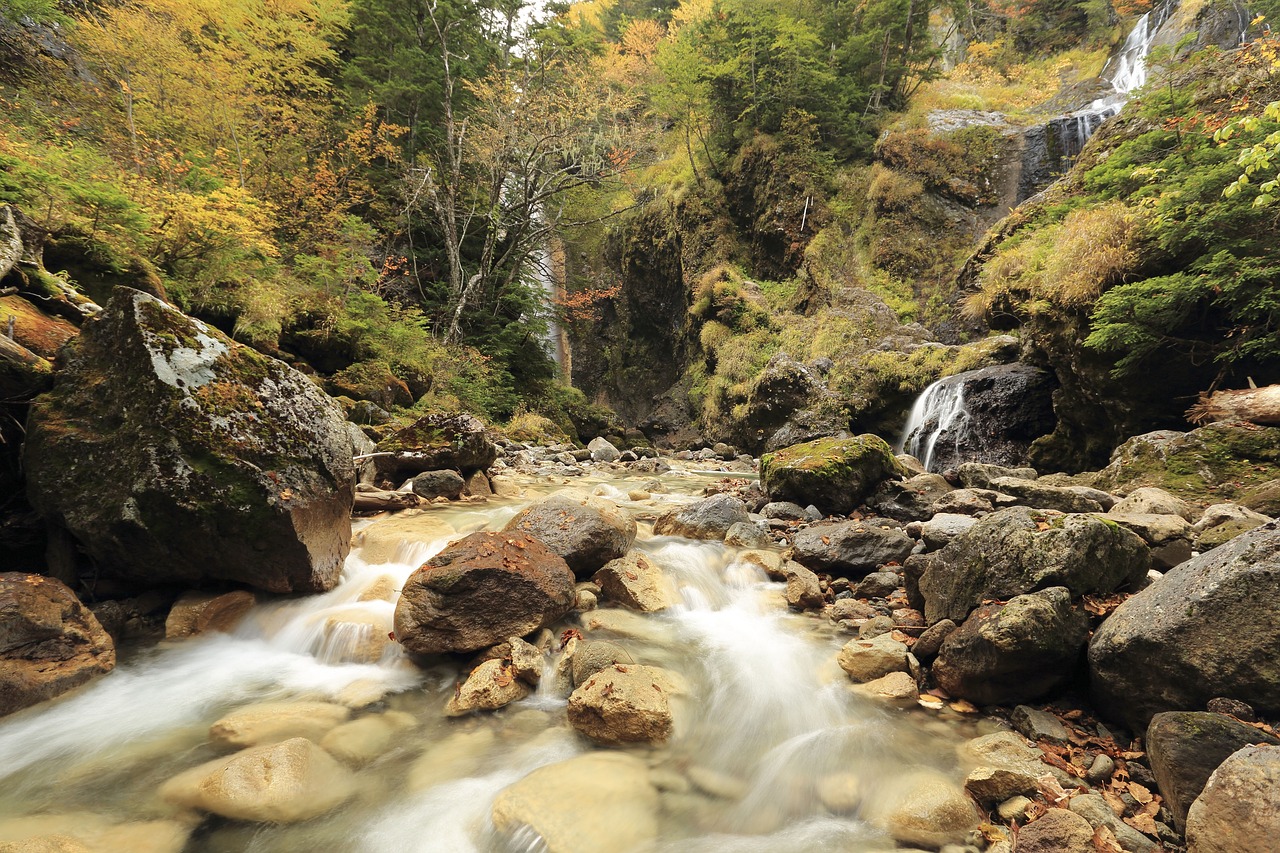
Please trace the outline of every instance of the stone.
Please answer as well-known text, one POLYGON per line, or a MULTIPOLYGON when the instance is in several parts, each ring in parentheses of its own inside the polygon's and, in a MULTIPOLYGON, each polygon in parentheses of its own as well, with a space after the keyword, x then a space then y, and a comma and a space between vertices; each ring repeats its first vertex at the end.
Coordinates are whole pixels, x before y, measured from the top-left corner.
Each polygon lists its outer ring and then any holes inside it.
POLYGON ((1280 746, 1247 746, 1226 759, 1211 775, 1203 791, 1190 808, 1186 822, 1187 853, 1269 853, 1275 849, 1276 839, 1280 837, 1280 746))
POLYGON ((1242 493, 1239 498, 1239 504, 1266 517, 1280 517, 1280 477, 1258 485, 1242 493))
POLYGON ((1113 506, 1109 512, 1120 515, 1139 514, 1176 515, 1189 523, 1195 522, 1199 515, 1196 509, 1188 502, 1162 489, 1153 487, 1141 487, 1131 491, 1113 506))
POLYGON ((23 453, 30 503, 47 521, 70 533, 103 575, 148 584, 194 585, 219 580, 238 582, 276 593, 327 591, 337 583, 350 543, 355 480, 351 440, 341 408, 304 375, 141 291, 117 286, 109 303, 64 350, 53 390, 31 404, 23 453))
POLYGON ((801 610, 820 607, 826 602, 818 576, 802 565, 793 561, 786 561, 781 570, 786 580, 784 598, 791 609, 801 610))
POLYGON ((252 748, 201 766, 170 780, 160 790, 161 798, 176 805, 202 810, 234 820, 288 824, 313 819, 338 807, 354 795, 356 787, 353 775, 320 747, 306 738, 294 738, 280 743, 252 748))
POLYGON ((531 692, 529 685, 518 679, 512 663, 502 660, 486 660, 474 669, 446 703, 444 713, 448 717, 459 717, 478 711, 492 711, 524 698, 531 692))
POLYGON ((687 775, 694 788, 706 795, 720 799, 735 801, 745 798, 750 789, 749 785, 739 777, 701 766, 695 765, 688 768, 687 775))
POLYGON ((908 672, 892 672, 884 676, 862 684, 857 684, 852 687, 854 693, 901 708, 915 707, 919 699, 919 690, 915 679, 908 672))
POLYGON ((1105 784, 1114 774, 1116 767, 1114 760, 1105 754, 1099 753, 1095 757, 1086 773, 1086 780, 1095 785, 1105 784))
POLYGON ((848 642, 842 649, 837 658, 839 665, 855 682, 864 683, 880 678, 892 672, 909 672, 908 657, 908 647, 886 634, 869 639, 855 639, 848 642))
POLYGON ((1058 717, 1048 712, 1025 705, 1018 705, 1011 715, 1011 722, 1019 732, 1032 741, 1046 741, 1050 743, 1064 745, 1070 742, 1069 733, 1058 717))
POLYGON ((919 473, 904 480, 884 480, 865 503, 878 514, 900 521, 925 521, 934 516, 936 502, 955 488, 940 474, 919 473))
MULTIPOLYGON (((939 498, 933 505, 934 513, 956 514, 974 516, 989 513, 994 511, 1000 499, 999 494, 990 490, 970 489, 958 489, 939 498)), ((1016 500, 1008 496, 1004 496, 1006 505, 1010 505, 1008 501, 1016 500)))
POLYGON ((1028 771, 1035 766, 1011 768, 1005 767, 993 767, 984 765, 974 769, 967 775, 964 785, 966 792, 982 805, 987 806, 1003 802, 1017 795, 1035 794, 1037 790, 1037 776, 1028 771))
POLYGON ((954 539, 970 530, 977 523, 977 519, 970 515, 954 513, 938 513, 920 525, 920 538, 930 550, 936 550, 944 547, 954 539))
POLYGON ((579 579, 587 579, 610 561, 625 556, 634 542, 637 530, 635 521, 612 502, 598 497, 579 497, 557 494, 532 505, 515 516, 503 529, 510 532, 522 532, 539 540, 549 549, 563 558, 579 579))
POLYGON ((594 580, 599 586, 604 597, 608 600, 642 612, 656 612, 669 608, 677 599, 676 590, 659 567, 643 554, 634 553, 609 562, 594 576, 594 580))
POLYGON ((856 814, 863 800, 863 786, 860 776, 850 772, 836 772, 819 777, 815 785, 816 793, 823 806, 835 814, 856 814))
POLYGON ((839 623, 847 620, 864 621, 874 618, 878 613, 875 607, 865 602, 850 598, 842 598, 833 602, 829 608, 828 615, 833 622, 839 623))
POLYGON ((659 744, 668 740, 672 733, 674 724, 668 697, 669 680, 662 670, 647 666, 613 664, 592 675, 570 695, 568 705, 568 720, 574 729, 597 743, 614 746, 638 743, 659 744))
POLYGON ((1078 670, 1081 654, 1088 640, 1089 620, 1085 614, 1072 608, 1070 592, 1061 586, 1014 597, 1005 604, 983 605, 943 641, 932 671, 938 685, 953 695, 981 704, 1009 704, 1037 699, 1070 682, 1078 670))
POLYGON ((655 535, 665 535, 682 536, 694 539, 708 539, 722 541, 729 530, 734 524, 751 521, 748 511, 742 500, 727 494, 717 494, 663 514, 655 521, 653 530, 655 535))
POLYGON ((438 497, 442 497, 452 500, 457 500, 462 494, 466 486, 466 482, 458 472, 446 469, 442 470, 426 471, 416 475, 408 481, 412 491, 424 499, 431 500, 438 497))
POLYGON ((571 678, 573 687, 580 686, 596 673, 616 664, 630 665, 636 663, 626 649, 614 643, 598 640, 576 643, 571 658, 571 678))
POLYGON ((407 776, 407 789, 413 792, 421 792, 446 782, 476 774, 486 757, 492 753, 497 737, 493 728, 484 727, 468 730, 454 731, 427 745, 423 752, 410 767, 407 776))
POLYGON ((499 533, 479 532, 454 542, 407 578, 395 610, 395 638, 410 654, 425 655, 449 652, 472 652, 485 649, 511 636, 525 636, 560 619, 573 607, 576 597, 573 574, 566 562, 536 539, 522 533, 499 533))
POLYGON ((1187 432, 1163 430, 1132 437, 1115 449, 1108 465, 1098 472, 1093 483, 1095 487, 1119 494, 1128 494, 1140 487, 1155 486, 1184 499, 1200 502, 1230 500, 1243 491, 1280 476, 1280 428, 1233 422, 1219 422, 1187 432))
POLYGON ((530 826, 542 840, 548 853, 626 853, 649 844, 657 837, 659 800, 657 791, 649 780, 649 770, 644 761, 629 754, 617 752, 593 752, 539 768, 500 792, 495 799, 491 811, 492 822, 499 832, 512 832, 524 826, 530 826))
POLYGON ((1099 826, 1105 826, 1110 829, 1122 849, 1128 853, 1157 853, 1159 845, 1146 836, 1121 821, 1101 795, 1094 793, 1073 796, 1070 801, 1070 810, 1086 820, 1095 831, 1099 826))
POLYGON ((481 470, 475 470, 465 477, 464 494, 474 497, 490 497, 494 495, 494 490, 486 473, 481 470))
POLYGON ((949 619, 944 619, 935 623, 920 634, 912 648, 912 653, 923 661, 930 661, 937 656, 943 642, 948 635, 958 627, 954 621, 949 619))
POLYGON ((1185 831, 1188 810, 1218 766, 1239 749, 1251 744, 1280 745, 1280 740, 1263 731, 1223 715, 1209 712, 1173 711, 1156 714, 1147 728, 1146 747, 1153 775, 1179 832, 1185 831))
POLYGON ((1019 795, 1010 798, 998 804, 997 813, 1003 821, 1010 823, 1016 820, 1021 820, 1025 815, 1028 808, 1032 805, 1032 801, 1028 797, 1019 795))
POLYGON ((865 819, 900 843, 923 846, 935 849, 947 843, 962 841, 967 832, 979 824, 978 811, 960 787, 938 773, 929 771, 915 771, 903 774, 888 784, 888 789, 864 808, 865 819))
POLYGON ((497 449, 483 422, 469 413, 427 415, 383 439, 377 446, 378 455, 374 460, 380 475, 396 483, 423 472, 450 469, 457 471, 486 470, 497 460, 497 449))
POLYGON ((809 527, 800 531, 793 536, 793 559, 813 570, 848 578, 861 577, 889 563, 901 564, 911 553, 915 543, 900 529, 861 521, 848 521, 809 527))
POLYGON ((889 634, 894 630, 895 626, 893 619, 882 614, 877 614, 859 626, 858 635, 860 639, 871 639, 878 636, 889 634))
POLYGON ((880 571, 869 574, 862 579, 854 589, 854 596, 861 598, 886 598, 903 585, 901 575, 890 571, 880 571))
POLYGON ((1137 535, 1094 514, 1057 515, 1018 506, 990 514, 938 552, 911 557, 906 566, 908 581, 915 577, 929 624, 947 618, 960 621, 984 600, 1009 598, 1050 586, 1063 586, 1073 595, 1108 593, 1122 587, 1135 587, 1144 580, 1150 565, 1150 551, 1137 535))
POLYGON ((342 724, 329 731, 319 742, 321 748, 348 766, 357 768, 369 763, 391 750, 401 735, 417 727, 417 720, 409 714, 393 711, 363 717, 342 724))
POLYGON ((769 502, 760 510, 760 514, 767 519, 776 519, 790 521, 802 521, 807 520, 806 510, 796 503, 785 501, 769 502))
POLYGON ((505 657, 510 660, 517 678, 532 687, 536 687, 540 682, 545 666, 545 657, 543 651, 536 646, 518 637, 512 637, 507 640, 508 653, 505 657))
POLYGON ((589 442, 586 449, 589 451, 591 460, 597 462, 615 462, 619 460, 620 452, 615 446, 606 439, 602 437, 596 437, 589 442))
POLYGON ((1121 604, 1098 628, 1088 648, 1092 699, 1103 714, 1140 731, 1160 711, 1203 707, 1212 698, 1225 696, 1249 703, 1266 715, 1280 712, 1280 661, 1273 652, 1280 646, 1280 624, 1274 617, 1274 603, 1280 596, 1280 524, 1271 522, 1172 569, 1159 581, 1121 604))
POLYGON ((815 504, 822 512, 848 514, 869 497, 883 480, 903 478, 907 472, 895 458, 889 445, 877 436, 866 434, 851 438, 824 438, 769 453, 761 458, 761 485, 771 501, 789 501, 802 505, 815 504))
POLYGON ((1025 825, 1018 831, 1016 853, 1095 853, 1096 849, 1093 843, 1094 830, 1086 820, 1066 808, 1050 808, 1040 818, 1025 825))
POLYGON ((115 645, 92 612, 61 581, 40 575, 9 572, 0 574, 0 717, 62 694, 111 671, 116 663, 115 645))
POLYGON ((1019 504, 1038 509, 1053 510, 1066 513, 1081 513, 1102 512, 1101 504, 1070 489, 1044 485, 1038 482, 1009 477, 997 477, 991 481, 991 488, 998 492, 1016 497, 1019 504))
POLYGON ((763 524, 756 522, 737 522, 731 526, 725 535, 724 541, 727 546, 754 549, 767 547, 771 541, 768 535, 768 530, 763 524))
POLYGON ((1193 533, 1191 525, 1178 515, 1170 514, 1152 514, 1118 513, 1114 509, 1103 516, 1140 536, 1148 546, 1155 548, 1180 540, 1189 544, 1193 533))
POLYGON ((1193 527, 1195 548, 1203 551, 1212 549, 1241 534, 1257 527, 1269 521, 1267 517, 1234 503, 1221 503, 1207 507, 1201 517, 1193 527))
POLYGON ((1039 475, 1035 469, 1027 467, 1013 467, 977 462, 965 462, 956 467, 956 477, 966 489, 994 489, 993 482, 999 478, 1010 478, 1026 481, 1036 480, 1039 475))
POLYGON ((173 605, 165 621, 165 639, 173 640, 199 635, 209 631, 230 632, 256 603, 256 597, 250 592, 241 590, 224 593, 206 593, 195 591, 184 593, 173 605))
POLYGON ((243 706, 221 718, 210 727, 209 736, 214 743, 235 748, 242 748, 271 744, 295 738, 304 738, 318 742, 329 732, 350 717, 352 711, 343 705, 319 702, 269 702, 243 706))
POLYGON ((0 850, 4 853, 121 853, 183 853, 192 831, 191 825, 175 820, 141 820, 118 822, 106 816, 87 812, 70 812, 0 819, 0 850))

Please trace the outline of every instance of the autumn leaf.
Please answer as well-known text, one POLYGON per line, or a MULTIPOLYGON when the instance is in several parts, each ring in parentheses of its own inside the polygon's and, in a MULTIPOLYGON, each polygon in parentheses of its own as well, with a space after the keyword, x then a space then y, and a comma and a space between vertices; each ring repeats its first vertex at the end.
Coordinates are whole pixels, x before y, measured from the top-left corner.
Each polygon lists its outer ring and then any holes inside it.
POLYGON ((1104 824, 1097 827, 1094 835, 1093 842, 1095 849, 1100 853, 1124 853, 1123 849, 1120 845, 1111 829, 1104 824))
POLYGON ((1153 796, 1149 789, 1135 782, 1130 781, 1127 785, 1127 789, 1131 796, 1141 804, 1145 805, 1152 802, 1153 796))

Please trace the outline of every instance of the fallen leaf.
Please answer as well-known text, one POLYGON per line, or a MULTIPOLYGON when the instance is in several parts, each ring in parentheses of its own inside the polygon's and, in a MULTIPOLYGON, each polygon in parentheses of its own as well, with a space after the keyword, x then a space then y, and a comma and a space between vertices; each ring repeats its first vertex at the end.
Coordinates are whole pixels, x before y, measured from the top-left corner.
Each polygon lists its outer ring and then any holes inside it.
POLYGON ((1141 812, 1131 817, 1123 818, 1124 823, 1137 830, 1147 835, 1156 836, 1158 832, 1153 816, 1141 812))
POLYGON ((960 699, 950 703, 949 707, 956 712, 964 714, 975 714, 980 711, 976 706, 964 699, 960 699))
POLYGON ((1095 849, 1100 853, 1124 853, 1123 849, 1118 842, 1114 834, 1109 827, 1104 824, 1097 827, 1095 831, 1093 842, 1095 849))
POLYGON ((1101 794, 1108 805, 1117 816, 1122 815, 1126 809, 1126 805, 1119 795, 1112 790, 1108 789, 1104 789, 1101 794))
POLYGON ((1153 796, 1149 789, 1135 782, 1130 781, 1127 785, 1127 789, 1131 796, 1141 804, 1145 805, 1152 802, 1153 796))

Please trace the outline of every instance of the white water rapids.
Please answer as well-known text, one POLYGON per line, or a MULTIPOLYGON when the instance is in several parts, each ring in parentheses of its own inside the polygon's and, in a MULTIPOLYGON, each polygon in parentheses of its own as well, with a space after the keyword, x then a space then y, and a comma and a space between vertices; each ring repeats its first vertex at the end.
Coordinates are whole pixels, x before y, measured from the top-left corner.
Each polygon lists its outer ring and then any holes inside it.
MULTIPOLYGON (((501 790, 542 766, 598 749, 566 725, 565 698, 544 690, 495 713, 450 720, 441 712, 466 664, 451 659, 426 670, 412 665, 391 642, 375 663, 350 663, 354 650, 390 628, 394 604, 375 595, 379 589, 395 591, 417 566, 463 532, 502 527, 527 499, 443 507, 408 513, 364 527, 338 587, 325 595, 258 605, 233 634, 199 637, 134 654, 112 673, 78 692, 0 721, 0 842, 14 839, 22 820, 41 815, 70 832, 87 821, 119 823, 175 819, 195 828, 181 849, 193 853, 300 850, 443 853, 537 851, 546 847, 530 830, 501 835, 491 825, 489 807, 501 790), (418 726, 399 735, 393 749, 355 772, 359 792, 346 806, 307 822, 278 826, 206 819, 168 807, 155 793, 166 779, 224 753, 209 741, 209 726, 236 707, 267 701, 318 699, 350 704, 356 718, 393 709, 415 717, 418 726)), ((866 816, 894 797, 894 780, 922 771, 959 781, 955 747, 970 725, 950 711, 891 710, 851 694, 849 680, 835 664, 836 651, 849 639, 824 619, 787 612, 775 583, 723 545, 649 535, 643 522, 638 545, 679 587, 682 604, 659 615, 617 610, 592 611, 579 625, 588 639, 608 639, 625 647, 637 662, 674 670, 690 685, 669 745, 631 749, 655 773, 721 781, 712 795, 693 788, 661 793, 657 839, 641 849, 652 852, 890 851, 895 843, 866 816), (835 778, 857 787, 863 805, 841 814, 824 806, 820 788, 835 778)), ((644 519, 665 506, 626 500, 625 482, 589 483, 644 519)), ((654 498, 681 501, 707 480, 674 472, 662 477, 674 494, 654 498)))

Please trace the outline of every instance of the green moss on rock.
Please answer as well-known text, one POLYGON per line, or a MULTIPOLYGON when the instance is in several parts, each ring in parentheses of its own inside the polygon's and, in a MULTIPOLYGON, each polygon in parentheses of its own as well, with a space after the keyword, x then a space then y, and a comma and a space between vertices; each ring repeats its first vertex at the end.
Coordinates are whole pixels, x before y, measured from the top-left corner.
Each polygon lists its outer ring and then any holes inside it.
POLYGON ((761 462, 762 486, 773 501, 792 501, 803 506, 811 504, 828 513, 849 513, 862 503, 885 479, 906 477, 907 471, 897 460, 888 444, 878 436, 865 434, 851 438, 825 438, 793 446, 765 455, 761 462))

